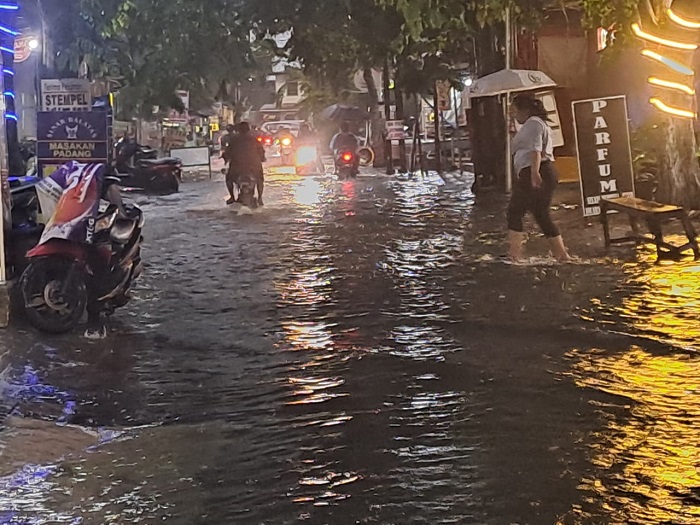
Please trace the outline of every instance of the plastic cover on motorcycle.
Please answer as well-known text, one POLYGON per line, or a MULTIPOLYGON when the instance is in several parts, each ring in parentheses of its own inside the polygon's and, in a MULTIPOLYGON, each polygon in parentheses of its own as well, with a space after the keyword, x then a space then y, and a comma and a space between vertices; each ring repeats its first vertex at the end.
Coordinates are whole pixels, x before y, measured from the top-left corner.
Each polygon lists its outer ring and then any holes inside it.
POLYGON ((43 233, 40 244, 56 239, 82 243, 91 243, 94 234, 95 220, 101 199, 103 164, 81 164, 74 161, 65 165, 52 176, 52 186, 58 185, 63 187, 63 191, 52 215, 43 233))

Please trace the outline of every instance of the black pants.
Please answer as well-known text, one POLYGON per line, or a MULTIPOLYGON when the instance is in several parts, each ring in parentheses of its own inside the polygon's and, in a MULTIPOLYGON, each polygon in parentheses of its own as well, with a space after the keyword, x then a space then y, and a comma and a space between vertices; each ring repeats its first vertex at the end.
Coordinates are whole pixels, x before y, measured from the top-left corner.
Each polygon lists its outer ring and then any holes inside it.
POLYGON ((558 182, 558 175, 551 161, 542 161, 540 171, 543 181, 541 188, 533 188, 531 180, 531 168, 526 168, 520 172, 516 180, 507 213, 508 229, 517 232, 523 232, 523 219, 526 213, 530 211, 547 239, 557 237, 561 234, 559 229, 552 219, 550 209, 553 194, 558 182))

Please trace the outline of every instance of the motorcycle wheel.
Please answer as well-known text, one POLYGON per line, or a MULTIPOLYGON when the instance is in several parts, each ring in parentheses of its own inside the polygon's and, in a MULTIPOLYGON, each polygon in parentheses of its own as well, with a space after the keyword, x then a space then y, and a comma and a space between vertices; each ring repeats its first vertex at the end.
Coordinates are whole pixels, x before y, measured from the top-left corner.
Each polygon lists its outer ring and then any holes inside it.
POLYGON ((59 334, 66 333, 74 329, 83 316, 87 302, 87 290, 83 271, 77 267, 75 263, 67 259, 51 257, 47 257, 31 262, 22 275, 20 282, 20 288, 24 302, 24 307, 26 316, 31 325, 38 330, 46 333, 59 334))

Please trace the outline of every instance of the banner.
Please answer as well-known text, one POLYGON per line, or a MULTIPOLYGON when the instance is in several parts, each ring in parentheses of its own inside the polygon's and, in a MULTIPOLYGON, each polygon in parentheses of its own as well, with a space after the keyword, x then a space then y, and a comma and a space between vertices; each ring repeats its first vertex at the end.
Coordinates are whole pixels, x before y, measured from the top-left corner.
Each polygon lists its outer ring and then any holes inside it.
POLYGON ((92 102, 89 79, 51 79, 41 81, 41 85, 42 111, 90 111, 92 102))
POLYGON ((106 163, 109 157, 108 113, 102 111, 86 112, 37 112, 37 157, 40 176, 45 177, 51 174, 62 165, 68 161, 73 160, 83 163, 106 163))
POLYGON ((583 209, 585 217, 600 215, 600 200, 606 198, 614 198, 622 196, 634 196, 634 180, 627 107, 625 95, 588 100, 576 101, 572 103, 581 186, 583 209))

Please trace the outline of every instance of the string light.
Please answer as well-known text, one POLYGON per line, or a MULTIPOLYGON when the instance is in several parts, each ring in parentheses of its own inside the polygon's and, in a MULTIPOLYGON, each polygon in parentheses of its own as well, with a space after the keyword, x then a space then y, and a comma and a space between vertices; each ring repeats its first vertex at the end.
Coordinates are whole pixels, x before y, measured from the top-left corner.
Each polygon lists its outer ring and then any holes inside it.
POLYGON ((658 98, 656 97, 650 99, 650 103, 658 109, 663 112, 675 116, 685 118, 693 119, 697 118, 697 114, 693 111, 668 105, 658 98))
POLYGON ((665 88, 682 92, 687 95, 692 96, 696 94, 695 89, 690 86, 681 83, 664 80, 656 77, 649 77, 648 82, 653 85, 665 88))
MULTIPOLYGON (((0 52, 10 54, 13 58, 15 54, 14 45, 14 38, 20 35, 19 31, 12 27, 0 24, 0 35, 4 34, 9 36, 9 42, 6 40, 7 45, 0 45, 0 52)), ((5 119, 11 121, 18 122, 18 118, 14 112, 14 103, 16 96, 14 92, 10 89, 6 89, 3 94, 5 98, 5 119)), ((12 67, 2 67, 2 72, 5 77, 3 85, 11 87, 15 73, 12 67)), ((19 5, 15 2, 0 2, 0 12, 19 11, 19 5)))
POLYGON ((692 76, 695 74, 693 70, 688 67, 681 64, 671 59, 653 51, 645 49, 640 53, 644 56, 655 60, 668 67, 674 71, 681 74, 688 76, 692 76))
POLYGON ((693 51, 697 49, 699 45, 680 42, 663 38, 643 31, 638 23, 632 24, 632 29, 636 36, 642 39, 676 49, 689 51, 693 51))
POLYGON ((679 15, 674 12, 672 8, 668 8, 666 12, 670 20, 679 25, 691 29, 700 29, 700 22, 696 22, 685 19, 679 15))

